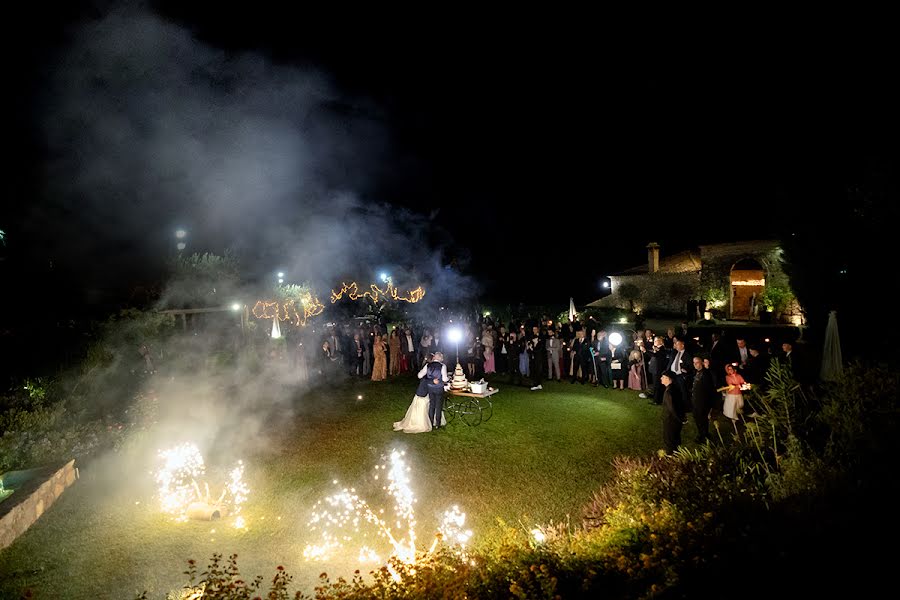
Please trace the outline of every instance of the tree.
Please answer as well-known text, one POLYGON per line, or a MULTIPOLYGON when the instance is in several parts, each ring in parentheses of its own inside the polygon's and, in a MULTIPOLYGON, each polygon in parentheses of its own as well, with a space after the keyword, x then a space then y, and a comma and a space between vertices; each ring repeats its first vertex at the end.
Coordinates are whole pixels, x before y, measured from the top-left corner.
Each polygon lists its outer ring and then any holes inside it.
POLYGON ((630 283, 624 283, 618 287, 618 293, 621 298, 629 302, 629 308, 633 313, 635 309, 634 302, 640 299, 641 295, 641 290, 636 284, 630 283))
POLYGON ((858 184, 849 185, 831 183, 826 190, 800 189, 794 202, 781 204, 805 207, 799 213, 785 218, 787 226, 782 234, 783 262, 790 284, 805 312, 809 333, 803 336, 817 347, 822 341, 829 311, 837 310, 841 325, 841 336, 844 348, 881 361, 898 358, 898 349, 889 336, 870 335, 871 328, 890 307, 890 296, 885 293, 893 287, 891 265, 894 259, 895 228, 900 216, 900 203, 896 170, 888 163, 880 165, 873 160, 858 184), (807 210, 808 206, 828 206, 828 210, 807 210))
POLYGON ((231 300, 238 288, 240 279, 239 264, 235 255, 229 250, 222 256, 210 253, 177 256, 172 265, 173 275, 166 288, 162 302, 166 306, 179 306, 200 307, 221 305, 231 300))

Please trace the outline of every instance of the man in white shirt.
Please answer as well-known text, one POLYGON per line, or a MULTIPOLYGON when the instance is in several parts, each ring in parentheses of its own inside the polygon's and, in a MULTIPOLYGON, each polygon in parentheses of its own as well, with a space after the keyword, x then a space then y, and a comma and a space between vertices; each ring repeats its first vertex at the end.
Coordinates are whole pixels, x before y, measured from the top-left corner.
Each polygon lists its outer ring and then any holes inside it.
POLYGON ((692 357, 685 349, 685 344, 684 340, 676 338, 673 350, 674 356, 668 368, 670 370, 677 375, 677 382, 681 389, 683 399, 688 399, 694 374, 693 371, 692 357))

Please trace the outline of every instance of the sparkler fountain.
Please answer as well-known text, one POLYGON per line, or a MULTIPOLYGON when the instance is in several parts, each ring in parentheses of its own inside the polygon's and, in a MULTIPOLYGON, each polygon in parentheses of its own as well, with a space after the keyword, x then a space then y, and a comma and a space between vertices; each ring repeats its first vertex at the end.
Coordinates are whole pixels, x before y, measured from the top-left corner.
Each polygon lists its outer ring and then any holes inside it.
MULTIPOLYGON (((392 559, 410 567, 434 552, 441 541, 449 544, 458 555, 466 559, 465 548, 472 535, 471 530, 464 530, 465 516, 456 506, 446 512, 431 545, 427 551, 419 552, 416 545, 417 538, 415 529, 417 524, 414 511, 416 500, 410 485, 409 473, 410 469, 403 458, 406 453, 394 450, 390 455, 387 464, 376 465, 373 476, 377 482, 386 477, 387 483, 381 487, 393 501, 393 519, 386 517, 384 509, 376 510, 352 488, 345 488, 339 493, 328 497, 316 504, 308 524, 310 531, 321 531, 321 544, 307 546, 302 553, 306 560, 322 561, 330 559, 334 553, 345 549, 345 544, 356 543, 354 537, 366 523, 374 526, 377 536, 386 540, 391 545, 386 566, 396 581, 400 581, 400 575, 391 564, 392 559)), ((367 545, 361 545, 354 553, 362 564, 384 562, 379 554, 367 545)), ((369 537, 364 532, 361 537, 369 537)))
POLYGON ((205 466, 202 456, 195 444, 185 443, 158 453, 164 464, 155 474, 162 511, 175 517, 175 521, 182 522, 189 519, 204 520, 216 520, 232 514, 236 516, 234 527, 241 528, 245 527, 244 520, 239 513, 249 491, 243 479, 243 465, 242 461, 229 473, 229 477, 220 494, 215 500, 211 494, 208 482, 203 481, 205 466))

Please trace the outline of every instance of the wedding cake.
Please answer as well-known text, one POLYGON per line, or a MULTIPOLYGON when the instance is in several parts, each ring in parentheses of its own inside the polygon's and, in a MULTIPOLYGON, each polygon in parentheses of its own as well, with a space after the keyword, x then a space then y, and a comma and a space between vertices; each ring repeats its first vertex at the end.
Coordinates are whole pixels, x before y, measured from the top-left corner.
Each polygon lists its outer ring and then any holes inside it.
POLYGON ((452 390, 461 391, 465 391, 468 387, 468 382, 463 372, 461 365, 457 363, 450 385, 452 390))

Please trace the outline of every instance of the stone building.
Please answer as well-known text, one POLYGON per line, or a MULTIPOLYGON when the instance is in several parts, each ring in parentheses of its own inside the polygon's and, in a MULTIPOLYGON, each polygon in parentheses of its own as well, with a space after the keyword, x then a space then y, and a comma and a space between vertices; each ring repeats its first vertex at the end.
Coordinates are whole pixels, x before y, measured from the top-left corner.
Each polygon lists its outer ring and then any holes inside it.
MULTIPOLYGON (((665 257, 660 257, 660 246, 654 242, 647 245, 648 259, 646 263, 609 276, 612 294, 586 305, 590 307, 615 307, 629 309, 641 314, 689 315, 688 308, 705 301, 706 308, 714 317, 746 321, 767 319, 767 309, 774 311, 773 319, 798 325, 803 324, 802 310, 793 298, 787 277, 782 268, 782 251, 777 240, 761 240, 705 245, 665 257)), ((705 317, 694 311, 695 318, 705 317)))

